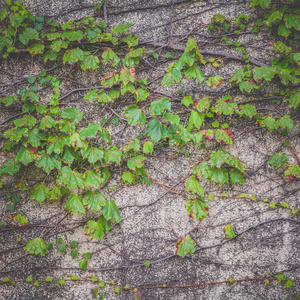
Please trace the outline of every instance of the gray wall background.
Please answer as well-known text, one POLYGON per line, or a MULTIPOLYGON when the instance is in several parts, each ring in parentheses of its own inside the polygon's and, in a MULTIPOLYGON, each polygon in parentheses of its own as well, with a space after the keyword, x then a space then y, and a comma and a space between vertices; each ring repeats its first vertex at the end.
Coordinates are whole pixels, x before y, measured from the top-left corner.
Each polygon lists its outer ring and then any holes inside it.
MULTIPOLYGON (((104 193, 108 199, 114 199, 120 208, 123 220, 101 241, 91 241, 85 236, 81 222, 91 216, 67 216, 62 223, 67 225, 56 227, 47 235, 47 241, 54 241, 61 236, 66 242, 78 241, 80 254, 89 251, 93 253, 86 271, 78 269, 79 258, 72 260, 68 251, 62 254, 54 247, 44 259, 27 256, 16 244, 14 234, 10 230, 0 231, 0 254, 4 261, 0 260, 0 276, 21 279, 29 275, 36 279, 44 279, 47 275, 58 278, 73 274, 82 277, 95 274, 99 279, 115 282, 122 286, 185 285, 228 280, 229 276, 236 279, 262 277, 284 271, 289 279, 300 280, 299 267, 299 224, 288 220, 293 217, 288 209, 271 209, 262 202, 239 199, 238 195, 242 192, 280 202, 285 201, 291 206, 299 209, 299 182, 288 183, 281 171, 274 171, 265 162, 283 141, 282 136, 275 133, 271 134, 265 129, 256 127, 250 122, 227 118, 234 136, 234 145, 224 147, 250 166, 243 186, 229 186, 220 188, 204 180, 201 182, 207 191, 217 194, 224 192, 237 198, 219 198, 209 203, 210 215, 200 224, 187 216, 184 198, 153 183, 150 187, 141 185, 131 186, 121 184, 121 167, 116 167, 104 193), (193 257, 188 256, 184 259, 174 256, 177 239, 190 234, 201 248, 193 257), (221 245, 224 240, 223 227, 227 224, 233 224, 238 233, 260 223, 255 229, 247 231, 236 239, 221 245), (142 266, 145 259, 154 263, 148 268, 142 266), (108 191, 114 185, 119 186, 115 192, 108 191), (266 223, 265 221, 279 218, 283 219, 266 223), (15 246, 14 251, 5 251, 15 246)), ((182 38, 194 28, 209 23, 213 14, 220 13, 233 20, 239 13, 255 16, 257 11, 249 8, 249 1, 201 1, 190 5, 185 1, 180 2, 159 0, 143 1, 106 0, 106 17, 102 11, 96 16, 107 19, 110 29, 114 24, 135 23, 129 31, 138 35, 140 40, 181 47, 187 42, 182 38)), ((274 281, 266 288, 261 281, 211 285, 201 289, 193 288, 172 289, 168 288, 141 289, 142 299, 245 299, 249 300, 264 299, 293 299, 300 291, 299 282, 289 291, 274 281)), ((184 185, 181 181, 191 165, 207 156, 206 152, 188 145, 189 159, 180 153, 173 161, 169 158, 176 150, 171 148, 157 148, 146 164, 150 176, 171 186, 177 184, 177 191, 184 190, 184 185)), ((96 285, 89 282, 67 282, 65 286, 43 283, 39 288, 23 282, 16 287, 9 285, 0 285, 0 299, 91 299, 91 290, 96 285)), ((62 22, 94 14, 93 7, 94 1, 67 0, 63 1, 24 0, 33 14, 52 16, 62 22)), ((29 196, 24 193, 22 207, 31 224, 54 224, 59 222, 64 214, 63 203, 47 201, 41 205, 29 200, 29 196)), ((257 34, 243 34, 238 39, 246 46, 251 57, 267 64, 277 55, 271 48, 272 37, 264 32, 257 34)), ((196 99, 208 95, 216 95, 229 87, 223 85, 213 90, 193 82, 183 81, 182 85, 159 90, 165 93, 178 96, 177 91, 183 89, 183 96, 189 95, 196 99)), ((111 71, 104 67, 95 74, 74 72, 76 83, 62 85, 62 95, 71 89, 91 86, 111 71)), ((217 70, 210 66, 202 67, 206 78, 219 74, 228 80, 235 71, 245 65, 240 60, 224 59, 217 70)), ((69 97, 67 102, 77 103, 91 122, 101 122, 102 117, 111 117, 111 111, 102 111, 101 107, 82 105, 83 92, 69 97)), ((169 63, 158 63, 152 58, 147 58, 138 71, 140 77, 148 77, 148 82, 162 75, 169 63), (155 67, 150 69, 148 63, 155 67)), ((216 42, 210 44, 214 39, 204 26, 194 37, 208 51, 223 51, 237 55, 232 47, 225 48, 216 42)), ((141 132, 140 128, 123 128, 125 123, 120 120, 119 127, 113 127, 115 145, 122 146, 135 135, 141 132)), ((1 68, 25 76, 43 69, 42 65, 29 63, 22 69, 24 61, 13 64, 2 60, 1 68)), ((122 291, 116 295, 112 287, 106 286, 103 290, 107 299, 133 299, 132 291, 122 291)), ((42 230, 37 226, 29 230, 19 230, 23 243, 40 234, 42 230)), ((286 150, 289 163, 297 163, 293 153, 286 150)), ((179 56, 182 52, 161 48, 161 54, 171 51, 174 56, 179 56)), ((0 206, 3 216, 7 213, 5 200, 1 199, 0 206)), ((292 142, 295 150, 299 154, 300 144, 295 138, 292 142)), ((2 82, 9 82, 12 78, 1 72, 2 82)), ((150 85, 153 90, 157 90, 161 84, 159 80, 150 85)), ((8 118, 7 112, 0 112, 0 122, 8 118)), ((262 113, 270 103, 258 103, 262 113)), ((216 142, 208 145, 209 152, 217 147, 216 142)), ((269 85, 265 92, 272 92, 277 86, 269 85)), ((116 111, 121 114, 125 106, 119 105, 116 111)), ((248 99, 236 93, 236 99, 243 100, 248 99)), ((1 162, 7 158, 7 154, 1 153, 1 162)), ((10 111, 11 117, 17 112, 10 111)), ((33 180, 37 174, 31 174, 33 180)), ((293 218, 299 220, 299 214, 293 218)))

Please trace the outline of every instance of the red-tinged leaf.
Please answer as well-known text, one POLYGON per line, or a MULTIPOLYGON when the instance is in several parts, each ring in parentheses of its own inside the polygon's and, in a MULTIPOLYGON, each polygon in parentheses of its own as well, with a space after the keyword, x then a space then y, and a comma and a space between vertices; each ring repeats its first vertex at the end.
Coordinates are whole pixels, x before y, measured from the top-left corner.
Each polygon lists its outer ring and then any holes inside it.
POLYGON ((96 210, 97 211, 101 211, 102 207, 105 206, 106 202, 106 200, 104 196, 97 190, 93 192, 93 191, 88 190, 85 194, 84 198, 83 199, 83 205, 84 205, 86 209, 96 210))
POLYGON ((132 126, 137 126, 135 125, 139 124, 142 126, 142 128, 146 121, 146 117, 144 113, 142 111, 137 105, 131 105, 127 107, 124 112, 124 116, 128 119, 128 123, 132 126))
POLYGON ((219 75, 217 75, 213 77, 209 77, 209 78, 206 82, 206 83, 208 87, 212 87, 212 86, 216 87, 225 82, 224 78, 219 75))
POLYGON ((139 168, 143 167, 144 163, 144 161, 148 160, 145 158, 147 157, 141 156, 143 155, 140 155, 133 157, 127 161, 128 168, 135 171, 137 169, 135 168, 139 168))
POLYGON ((229 95, 224 96, 224 97, 217 101, 215 108, 217 115, 225 114, 223 115, 232 115, 235 111, 237 108, 237 104, 234 102, 232 102, 232 97, 229 95))
POLYGON ((230 130, 226 129, 217 129, 215 133, 215 138, 220 144, 222 141, 226 143, 224 144, 231 145, 233 142, 233 136, 230 130))
POLYGON ((28 219, 24 216, 19 214, 13 215, 9 214, 7 217, 9 218, 19 224, 17 225, 21 227, 26 225, 27 223, 28 225, 28 219))
POLYGON ((294 164, 290 164, 286 169, 284 173, 286 177, 290 180, 296 180, 300 179, 300 167, 294 164))
POLYGON ((89 220, 87 223, 87 225, 85 228, 85 235, 88 235, 92 240, 98 238, 102 240, 105 234, 104 229, 101 223, 93 220, 89 220))
POLYGON ((11 105, 15 102, 17 101, 17 96, 14 96, 10 95, 5 97, 0 98, 0 103, 4 103, 6 107, 10 106, 11 105))
POLYGON ((296 89, 298 90, 289 91, 286 95, 284 99, 284 101, 289 103, 289 107, 292 108, 296 109, 299 105, 300 103, 300 88, 296 89))
MULTIPOLYGON (((104 60, 105 64, 107 64, 110 59, 112 63, 112 66, 115 66, 119 61, 120 63, 120 60, 118 56, 116 54, 111 48, 108 48, 103 52, 102 57, 104 60)), ((105 77, 102 79, 100 80, 104 80, 111 77, 105 77)))
POLYGON ((188 192, 193 194, 197 194, 201 196, 205 194, 205 192, 203 188, 200 183, 196 177, 197 176, 192 176, 186 181, 186 185, 185 190, 188 192))
POLYGON ((23 249, 27 251, 32 255, 40 256, 44 256, 46 255, 48 251, 48 247, 47 246, 42 238, 36 238, 34 239, 29 241, 23 249))
POLYGON ((193 239, 189 236, 185 236, 187 237, 183 237, 177 240, 176 246, 177 250, 176 251, 176 255, 178 255, 182 257, 183 259, 189 252, 192 256, 195 252, 196 248, 196 244, 193 239))
POLYGON ((6 174, 8 174, 12 175, 16 173, 18 173, 19 170, 21 166, 22 165, 18 162, 16 162, 10 159, 9 159, 1 165, 0 170, 0 175, 8 173, 6 174))
POLYGON ((195 216, 200 222, 206 218, 209 214, 208 210, 209 206, 208 205, 203 197, 198 197, 194 199, 189 199, 186 204, 187 208, 187 212, 188 212, 190 217, 194 217, 195 216))
POLYGON ((253 105, 248 104, 244 105, 241 105, 237 111, 236 109, 236 113, 241 116, 245 116, 251 118, 256 116, 257 114, 256 107, 253 105))

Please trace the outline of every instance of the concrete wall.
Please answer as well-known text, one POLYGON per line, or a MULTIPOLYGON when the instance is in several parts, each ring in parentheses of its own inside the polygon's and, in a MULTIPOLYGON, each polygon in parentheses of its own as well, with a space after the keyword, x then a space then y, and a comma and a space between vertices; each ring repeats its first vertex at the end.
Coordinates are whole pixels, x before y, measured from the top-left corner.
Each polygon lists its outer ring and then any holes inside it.
MULTIPOLYGON (((47 276, 58 278, 73 274, 83 277, 94 275, 103 280, 117 282, 120 286, 187 285, 228 280, 231 276, 237 279, 266 277, 269 271, 273 274, 286 270, 286 277, 300 281, 299 268, 299 224, 287 219, 292 218, 291 211, 282 208, 272 209, 262 202, 239 199, 238 195, 242 192, 262 198, 269 198, 279 202, 285 201, 291 206, 299 209, 299 182, 289 183, 280 171, 275 171, 264 163, 283 141, 282 136, 257 127, 253 123, 228 117, 221 120, 230 124, 234 138, 234 144, 225 148, 249 165, 244 187, 234 185, 219 187, 204 180, 200 182, 206 190, 215 194, 227 193, 234 198, 219 198, 209 203, 210 215, 200 224, 188 216, 185 205, 186 200, 180 195, 169 192, 161 186, 154 183, 150 186, 137 185, 131 186, 121 184, 121 167, 116 167, 104 192, 108 199, 114 199, 120 208, 123 220, 101 241, 90 241, 83 233, 83 225, 68 231, 93 215, 66 217, 63 221, 64 226, 55 227, 46 235, 47 241, 54 241, 61 236, 66 242, 78 241, 80 254, 90 250, 92 254, 87 271, 81 271, 78 267, 79 258, 72 260, 68 251, 62 254, 54 247, 45 258, 27 257, 21 247, 8 252, 4 250, 18 246, 15 235, 9 228, 0 232, 0 274, 15 279, 23 279, 30 275, 35 279, 43 279, 47 276), (177 239, 190 234, 201 248, 193 257, 180 258, 174 256, 177 239), (235 225, 236 232, 241 232, 252 226, 277 218, 283 219, 259 225, 254 229, 248 230, 233 241, 220 245, 224 240, 223 227, 227 224, 235 225), (142 266, 145 259, 153 262, 149 268, 142 266), (108 191, 114 185, 119 186, 115 192, 108 191)), ((130 32, 138 34, 140 41, 148 41, 175 46, 184 46, 187 40, 179 40, 194 28, 208 23, 214 14, 221 13, 232 20, 239 12, 256 17, 256 11, 249 9, 249 1, 201 1, 190 5, 186 2, 178 5, 175 1, 154 0, 150 1, 107 0, 107 19, 110 29, 114 24, 135 23, 130 32)), ((300 290, 299 282, 289 291, 274 281, 266 288, 261 280, 240 283, 208 285, 200 289, 194 287, 174 289, 170 288, 141 289, 142 299, 245 299, 249 300, 266 299, 292 299, 300 290)), ((182 180, 192 164, 208 156, 206 150, 198 149, 188 145, 189 159, 182 152, 171 161, 170 157, 177 149, 157 147, 146 164, 150 176, 170 186, 176 185, 177 193, 185 189, 182 180)), ((65 286, 43 283, 38 288, 24 282, 15 287, 8 285, 0 285, 0 299, 91 299, 91 290, 96 285, 89 282, 67 282, 65 286)), ((93 15, 93 1, 68 0, 64 1, 24 0, 34 14, 57 16, 57 20, 61 21, 93 15)), ((30 200, 28 194, 23 194, 22 208, 31 224, 56 224, 64 215, 63 203, 48 201, 40 205, 30 200)), ((262 33, 241 35, 238 40, 245 44, 251 57, 268 64, 276 55, 271 46, 272 36, 262 33)), ((176 95, 176 91, 182 89, 183 96, 190 95, 196 100, 206 95, 216 95, 229 87, 223 85, 213 90, 193 82, 183 81, 182 85, 161 89, 160 92, 176 95)), ((74 77, 78 84, 63 83, 61 95, 77 87, 91 86, 109 72, 104 68, 95 74, 75 72, 74 77)), ((240 60, 224 59, 216 70, 209 66, 202 68, 206 78, 219 74, 228 80, 233 73, 244 65, 240 60)), ((84 93, 70 96, 66 101, 77 103, 91 122, 101 122, 102 117, 111 116, 111 111, 103 111, 100 106, 81 105, 84 93)), ((22 69, 24 61, 6 61, 1 60, 1 68, 23 75, 32 74, 43 68, 42 64, 28 64, 22 69)), ((116 133, 114 141, 117 146, 122 146, 142 130, 127 127, 120 132, 126 123, 120 121, 119 126, 110 128, 116 133)), ((168 63, 157 63, 153 58, 146 58, 155 68, 146 69, 148 62, 143 62, 138 76, 147 77, 149 82, 162 74, 168 63)), ((35 227, 18 230, 22 245, 32 238, 40 235, 45 227, 35 227)), ((107 299, 133 299, 132 291, 125 291, 115 294, 112 287, 106 286, 103 290, 107 299)), ((204 26, 193 37, 201 44, 215 39, 205 35, 211 35, 204 26)), ((232 47, 224 48, 215 42, 202 49, 237 54, 232 47)), ((3 192, 0 206, 2 219, 7 213, 3 192)), ((289 163, 296 163, 295 155, 286 149, 289 163)), ((2 82, 16 80, 1 71, 2 82)), ((292 139, 296 154, 300 151, 299 139, 292 139)), ((263 114, 270 103, 257 103, 263 114)), ((180 51, 162 49, 161 55, 170 50, 175 57, 181 55, 180 51)), ((211 142, 207 147, 208 152, 217 148, 217 143, 211 142)), ((159 80, 150 85, 153 90, 159 89, 159 80)), ((7 112, 0 112, 0 121, 8 118, 7 112)), ((115 106, 120 115, 126 105, 115 106)), ((236 99, 246 99, 233 90, 236 99)), ((274 90, 275 86, 268 85, 266 92, 274 90)), ((2 162, 8 156, 1 153, 2 162)), ((12 116, 19 112, 9 111, 12 116)), ((33 172, 32 180, 37 176, 33 172)), ((100 17, 104 18, 101 10, 100 17)), ((294 219, 299 220, 297 214, 294 219)))

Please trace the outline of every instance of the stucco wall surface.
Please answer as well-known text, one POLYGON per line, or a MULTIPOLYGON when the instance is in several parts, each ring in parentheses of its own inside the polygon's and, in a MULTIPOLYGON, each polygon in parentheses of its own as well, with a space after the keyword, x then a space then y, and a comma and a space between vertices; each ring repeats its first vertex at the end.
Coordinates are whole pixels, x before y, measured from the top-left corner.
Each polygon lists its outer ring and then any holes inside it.
MULTIPOLYGON (((121 286, 189 285, 243 278, 262 278, 283 271, 291 279, 300 280, 299 225, 299 214, 293 217, 290 211, 283 208, 271 209, 264 202, 239 199, 239 194, 243 193, 280 202, 286 201, 290 206, 299 209, 299 182, 287 182, 281 171, 270 168, 266 162, 283 142, 282 136, 247 122, 228 117, 223 120, 230 124, 234 138, 234 144, 224 148, 248 165, 244 186, 232 185, 219 187, 203 179, 201 183, 206 191, 218 194, 225 192, 233 198, 217 198, 209 203, 209 216, 200 223, 189 217, 186 211, 186 201, 179 193, 185 188, 182 180, 195 162, 207 158, 207 154, 218 147, 217 142, 211 142, 206 149, 197 149, 190 145, 171 159, 177 148, 157 147, 145 163, 150 176, 174 188, 173 193, 158 184, 132 186, 121 183, 122 166, 116 166, 107 185, 102 191, 108 199, 114 199, 121 211, 122 219, 105 237, 103 241, 92 241, 84 235, 84 225, 79 222, 91 219, 92 214, 67 216, 64 209, 65 201, 46 201, 41 204, 29 199, 29 195, 24 193, 21 207, 31 224, 37 224, 30 229, 20 229, 21 243, 16 243, 15 233, 8 229, 0 232, 0 276, 21 279, 30 276, 39 280, 49 276, 57 278, 70 274, 82 277, 93 275, 105 281, 113 281, 121 286), (65 224, 52 228, 45 237, 48 243, 62 237, 67 244, 74 240, 78 243, 80 253, 92 252, 87 271, 78 269, 79 258, 72 259, 68 251, 60 253, 55 246, 44 258, 38 258, 28 255, 21 249, 28 240, 42 234, 44 229, 39 224, 65 224), (194 256, 187 256, 183 259, 174 255, 177 238, 190 234, 197 243, 198 249, 194 256), (237 238, 225 243, 223 229, 226 224, 234 224, 235 231, 242 234, 237 238), (143 267, 145 259, 152 262, 150 267, 143 267), (114 191, 109 190, 115 185, 119 187, 114 191), (189 158, 185 156, 184 151, 190 152, 189 158), (12 251, 5 251, 13 247, 12 251)), ((179 50, 161 48, 165 44, 177 47, 184 47, 187 41, 182 38, 196 27, 209 23, 213 14, 220 13, 233 20, 239 13, 255 15, 256 11, 249 8, 249 1, 201 1, 194 3, 159 0, 144 1, 124 0, 106 0, 106 16, 102 11, 96 15, 93 10, 94 1, 68 0, 63 1, 23 0, 32 13, 53 16, 61 22, 91 15, 105 19, 109 23, 108 31, 115 24, 135 23, 129 31, 139 36, 140 42, 157 43, 157 53, 164 55, 169 51, 176 57, 182 55, 179 50)), ((295 283, 293 288, 287 289, 275 282, 266 287, 262 281, 246 281, 241 283, 208 285, 201 287, 140 289, 141 299, 158 300, 176 299, 241 300, 273 300, 293 299, 300 291, 300 283, 295 283)), ((96 286, 93 282, 68 282, 64 285, 42 283, 39 287, 20 282, 16 287, 9 285, 0 285, 0 299, 22 300, 41 299, 65 300, 92 299, 91 290, 96 286)), ((237 39, 248 48, 249 56, 263 64, 269 64, 276 55, 271 46, 272 37, 263 32, 253 35, 250 31, 237 39)), ((189 82, 184 79, 182 85, 160 88, 160 79, 151 84, 152 91, 178 96, 177 90, 182 90, 184 96, 200 99, 206 95, 216 95, 229 87, 224 85, 211 89, 194 81, 189 82)), ((61 95, 66 94, 72 89, 97 85, 97 81, 112 71, 105 66, 95 73, 77 70, 74 74, 74 83, 62 83, 61 95)), ((112 110, 103 111, 101 106, 87 105, 81 100, 86 92, 71 94, 65 101, 81 108, 89 121, 101 124, 102 117, 112 118, 112 110)), ((227 58, 222 60, 219 68, 203 67, 203 73, 206 78, 219 74, 227 81, 236 70, 245 65, 241 60, 227 58)), ((120 119, 117 126, 110 125, 115 146, 121 147, 143 130, 139 127, 132 128, 120 119)), ((137 70, 140 77, 147 77, 149 82, 164 74, 169 62, 158 63, 152 57, 148 57, 137 70)), ((18 61, 13 65, 1 60, 1 68, 25 76, 36 73, 45 68, 43 64, 22 61, 18 61)), ((238 55, 234 48, 229 47, 225 49, 212 39, 205 26, 193 38, 208 51, 223 51, 238 55)), ((117 295, 113 288, 107 285, 104 289, 106 299, 133 299, 132 291, 122 291, 117 295)), ((7 215, 5 197, 1 193, 0 206, 1 217, 7 215)), ((0 122, 12 117, 16 112, 0 112, 0 122)), ((299 139, 291 139, 296 154, 300 152, 299 139)), ((8 74, 2 72, 0 81, 4 83, 13 80, 8 74)), ((298 163, 292 152, 287 152, 289 163, 298 163)), ((116 104, 116 112, 121 115, 126 105, 116 104)), ((273 92, 276 86, 268 85, 265 92, 273 92)), ((267 103, 257 104, 263 114, 267 103)), ((7 153, 1 153, 1 162, 7 160, 7 153)), ((297 133, 298 124, 295 119, 295 130, 291 135, 297 133)), ((154 49, 153 45, 143 44, 148 49, 154 49)), ((246 100, 236 92, 237 99, 246 100)), ((205 55, 207 59, 213 56, 205 55)))

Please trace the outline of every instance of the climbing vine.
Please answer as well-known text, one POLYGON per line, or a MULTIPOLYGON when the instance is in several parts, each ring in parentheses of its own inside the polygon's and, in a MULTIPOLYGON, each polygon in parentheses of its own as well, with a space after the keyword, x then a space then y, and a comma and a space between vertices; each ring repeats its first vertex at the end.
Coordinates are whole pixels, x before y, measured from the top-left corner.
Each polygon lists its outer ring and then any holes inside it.
MULTIPOLYGON (((1 93, 0 104, 3 110, 18 110, 18 114, 1 123, 3 147, 2 151, 9 158, 0 165, 1 196, 7 200, 8 219, 0 219, 0 227, 29 226, 31 222, 18 207, 21 200, 20 193, 26 192, 30 200, 42 203, 49 199, 67 201, 64 207, 69 215, 84 214, 89 210, 97 213, 84 224, 84 233, 92 240, 101 239, 123 219, 115 201, 104 196, 102 192, 118 164, 122 170, 121 180, 123 184, 159 184, 172 191, 169 187, 149 176, 145 163, 158 147, 171 147, 188 157, 187 145, 191 144, 207 152, 206 158, 192 165, 184 178, 185 190, 181 194, 186 200, 187 214, 200 222, 209 216, 209 202, 217 198, 232 198, 263 202, 273 209, 280 207, 290 211, 292 217, 299 213, 297 207, 290 207, 288 203, 275 201, 241 193, 236 195, 214 194, 205 190, 202 183, 205 179, 221 187, 225 185, 244 185, 246 172, 250 172, 248 165, 224 148, 234 143, 234 135, 230 129, 231 120, 242 121, 265 128, 270 132, 280 136, 282 143, 281 147, 271 154, 266 163, 287 180, 294 182, 300 179, 300 161, 293 147, 292 140, 299 137, 299 133, 295 133, 294 122, 299 115, 300 93, 300 56, 299 49, 300 27, 300 9, 293 0, 280 1, 286 5, 278 7, 272 6, 270 0, 252 0, 249 6, 259 10, 259 17, 255 21, 240 12, 234 20, 215 13, 207 27, 208 32, 224 33, 219 43, 232 47, 240 54, 234 58, 244 62, 244 67, 237 70, 228 80, 219 75, 210 77, 204 76, 201 67, 208 65, 217 70, 223 59, 207 58, 195 40, 188 36, 185 48, 179 57, 145 48, 136 36, 128 32, 133 23, 115 26, 108 30, 106 22, 89 17, 76 21, 71 20, 62 24, 40 16, 33 16, 20 1, 7 0, 5 9, 0 10, 1 27, 0 52, 2 59, 21 55, 36 62, 44 62, 45 69, 37 73, 22 77, 11 94, 1 93), (111 124, 115 125, 122 121, 132 127, 140 127, 143 133, 135 136, 120 148, 115 145, 107 117, 103 118, 101 124, 90 122, 79 107, 68 107, 64 100, 71 92, 66 94, 60 77, 51 75, 51 69, 62 67, 81 69, 83 73, 96 72, 102 65, 107 73, 96 86, 77 89, 85 93, 82 99, 86 105, 97 105, 112 113, 111 124), (180 86, 184 80, 193 81, 213 89, 225 84, 229 85, 228 93, 194 99, 190 96, 183 96, 180 90, 175 100, 169 95, 162 92, 154 93, 147 79, 138 76, 139 62, 146 57, 155 61, 161 57, 170 64, 161 77, 161 87, 180 86), (278 55, 268 66, 251 58, 242 42, 233 42, 226 33, 230 29, 237 36, 250 29, 252 33, 257 33, 264 28, 277 40, 271 45, 278 55), (260 114, 255 103, 268 100, 282 108, 282 114, 260 114), (272 94, 263 94, 266 86, 272 84, 278 87, 272 94), (112 106, 117 103, 124 106, 122 114, 116 112, 112 106), (33 171, 38 179, 33 185, 27 177, 33 171), (219 149, 212 151, 208 150, 209 143, 217 143, 219 149), (233 88, 246 98, 241 101, 236 99, 233 88), (289 162, 288 152, 295 156, 297 164, 289 162), (259 90, 263 91, 259 97, 253 96, 259 90)), ((45 239, 45 233, 26 242, 22 249, 33 256, 45 256, 55 245, 45 239)), ((86 271, 91 253, 80 253, 76 240, 67 245, 61 237, 55 243, 60 252, 70 251, 71 258, 80 257, 79 268, 86 271)), ((188 234, 178 239, 174 249, 175 255, 181 256, 192 255, 197 251, 197 242, 188 234)), ((206 285, 251 280, 263 281, 266 286, 274 279, 289 289, 294 282, 280 273, 273 277, 246 279, 207 283, 195 286, 201 288, 206 285)), ((105 282, 94 276, 83 279, 71 274, 69 279, 46 277, 45 282, 57 281, 62 286, 66 281, 86 280, 99 283, 100 288, 110 283, 118 294, 122 288, 113 282, 105 282)), ((223 227, 225 242, 241 235, 231 223, 223 227)), ((136 299, 140 299, 139 289, 151 288, 124 286, 125 291, 132 289, 136 299)), ((33 280, 30 275, 25 281, 39 287, 41 280, 33 280)), ((18 281, 5 277, 2 282, 16 285, 18 281)), ((95 12, 100 11, 105 1, 95 4, 95 12)), ((65 77, 72 83, 72 73, 65 77)), ((178 287, 165 285, 156 287, 173 288, 178 287)), ((145 260, 145 268, 152 264, 145 260)))

